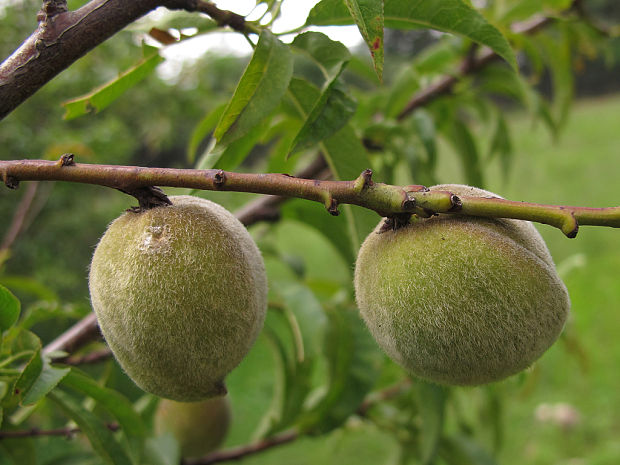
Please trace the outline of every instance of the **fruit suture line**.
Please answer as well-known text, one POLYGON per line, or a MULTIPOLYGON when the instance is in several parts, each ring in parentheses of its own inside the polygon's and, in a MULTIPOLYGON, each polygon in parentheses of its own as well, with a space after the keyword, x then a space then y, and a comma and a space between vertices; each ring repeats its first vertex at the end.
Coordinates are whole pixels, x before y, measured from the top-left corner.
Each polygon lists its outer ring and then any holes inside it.
POLYGON ((353 204, 376 211, 381 216, 408 220, 411 215, 426 217, 440 213, 445 213, 494 218, 512 218, 548 224, 558 228, 568 237, 576 237, 579 224, 620 228, 620 207, 596 208, 549 205, 512 201, 494 197, 482 198, 462 195, 458 196, 448 191, 430 191, 421 185, 401 186, 388 185, 371 181, 372 171, 366 170, 354 181, 329 181, 299 178, 285 174, 257 174, 239 173, 213 169, 205 170, 86 164, 74 163, 71 155, 63 155, 58 161, 38 160, 22 160, 0 161, 0 173, 5 184, 11 188, 17 188, 20 181, 66 181, 99 185, 117 189, 137 197, 143 210, 167 203, 167 198, 153 186, 179 187, 209 190, 245 192, 302 198, 323 203, 331 215, 339 215, 338 204, 353 204))

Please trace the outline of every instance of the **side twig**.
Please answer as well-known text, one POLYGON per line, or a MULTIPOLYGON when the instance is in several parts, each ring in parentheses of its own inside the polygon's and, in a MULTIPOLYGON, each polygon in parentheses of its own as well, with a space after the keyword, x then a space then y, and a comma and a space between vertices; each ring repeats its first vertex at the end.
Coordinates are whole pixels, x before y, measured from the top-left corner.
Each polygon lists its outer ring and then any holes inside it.
POLYGON ((243 17, 229 11, 221 10, 211 3, 201 0, 92 0, 77 10, 68 11, 65 2, 47 0, 37 17, 38 27, 15 52, 0 64, 0 119, 2 119, 54 77, 82 56, 134 21, 160 6, 175 9, 207 13, 221 26, 229 26, 236 30, 246 32, 257 32, 255 27, 245 22, 243 17))
POLYGON ((182 461, 182 465, 209 465, 222 462, 239 460, 247 456, 255 454, 271 448, 291 442, 299 438, 299 433, 293 430, 250 444, 227 450, 215 452, 210 454, 205 457, 196 459, 187 459, 182 461))
POLYGON ((35 182, 30 184, 21 199, 15 210, 12 220, 0 245, 0 253, 4 250, 10 249, 13 244, 23 230, 27 215, 30 210, 37 192, 39 184, 35 182))
MULTIPOLYGON (((472 54, 468 55, 461 64, 459 73, 454 75, 447 75, 428 87, 423 89, 414 95, 405 107, 397 116, 398 121, 404 120, 416 110, 426 105, 432 101, 442 96, 450 93, 456 84, 466 76, 476 73, 491 63, 500 60, 501 57, 496 53, 488 48, 484 48, 477 56, 472 54)), ((519 34, 533 34, 554 21, 554 19, 549 17, 541 17, 527 22, 515 24, 512 28, 513 32, 519 34)), ((476 47, 472 47, 472 53, 478 50, 476 47)))
MULTIPOLYGON (((74 427, 64 427, 66 428, 61 428, 46 430, 42 430, 34 428, 28 430, 10 431, 0 431, 0 440, 5 439, 12 439, 33 437, 54 436, 63 436, 69 439, 81 432, 80 428, 74 427)), ((119 430, 119 425, 115 424, 107 424, 106 426, 110 431, 114 432, 119 430)))

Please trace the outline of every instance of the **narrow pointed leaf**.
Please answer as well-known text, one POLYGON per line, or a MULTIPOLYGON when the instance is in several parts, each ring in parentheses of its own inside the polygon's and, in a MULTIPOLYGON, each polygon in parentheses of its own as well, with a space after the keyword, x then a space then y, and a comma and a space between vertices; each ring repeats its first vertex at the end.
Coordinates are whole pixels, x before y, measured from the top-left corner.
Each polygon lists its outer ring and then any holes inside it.
POLYGON ((62 380, 62 385, 80 392, 92 398, 112 414, 128 437, 141 437, 145 435, 145 431, 143 423, 140 417, 136 412, 128 399, 116 391, 102 386, 84 374, 80 373, 77 369, 73 368, 69 374, 62 380))
POLYGON ((133 465, 130 457, 128 453, 115 438, 113 434, 104 423, 102 420, 81 406, 80 403, 67 394, 57 390, 50 394, 49 398, 55 402, 67 416, 75 422, 83 433, 87 436, 93 448, 101 457, 105 462, 111 465, 133 465))
POLYGON ((355 22, 370 51, 378 78, 382 80, 384 56, 383 32, 384 32, 384 0, 343 0, 355 22))
POLYGON ((296 49, 305 53, 319 66, 326 80, 319 96, 306 118, 303 125, 295 137, 291 146, 289 154, 310 147, 333 134, 343 127, 354 114, 356 107, 356 103, 340 85, 337 80, 350 58, 350 52, 339 42, 333 41, 323 34, 315 32, 308 32, 298 36, 291 45, 296 49))
POLYGON ((299 322, 289 309, 282 312, 274 312, 269 314, 265 322, 265 334, 273 349, 274 355, 278 369, 273 402, 260 427, 260 436, 268 436, 285 429, 294 423, 303 408, 303 403, 311 388, 311 376, 315 362, 314 358, 305 357, 304 346, 299 333, 299 322), (284 341, 288 338, 292 338, 294 342, 291 347, 284 341))
POLYGON ((1 285, 0 286, 0 334, 17 322, 20 312, 20 302, 8 289, 1 285))
POLYGON ((263 30, 261 34, 253 56, 215 130, 214 135, 219 144, 226 145, 242 137, 267 117, 278 105, 287 88, 291 78, 293 69, 293 58, 289 47, 281 42, 277 37, 267 30, 263 30))
POLYGON ((343 127, 354 114, 357 106, 356 102, 338 85, 338 81, 333 81, 327 88, 322 91, 320 96, 315 105, 306 119, 305 123, 297 134, 291 145, 290 154, 310 147, 334 134, 343 127))
MULTIPOLYGON (((516 61, 515 56, 506 38, 477 11, 466 2, 462 0, 443 0, 439 2, 416 0, 417 1, 384 0, 384 21, 385 27, 402 29, 423 28, 428 28, 460 35, 466 37, 475 42, 489 47, 502 57, 516 69, 516 61)), ((342 0, 322 0, 311 10, 305 24, 319 26, 352 24, 353 20, 347 7, 342 0)))
POLYGON ((211 110, 201 119, 192 132, 187 149, 187 159, 190 163, 194 163, 199 146, 205 138, 215 127, 220 119, 225 107, 226 106, 222 104, 211 110))
POLYGON ((71 368, 65 367, 64 368, 51 366, 45 359, 41 372, 34 382, 24 394, 21 404, 25 406, 34 405, 56 387, 61 380, 69 373, 70 369, 71 368))
POLYGON ((165 59, 155 52, 143 59, 133 67, 119 75, 119 77, 109 82, 85 95, 64 102, 65 112, 64 119, 69 120, 91 113, 96 113, 104 109, 125 93, 128 90, 136 85, 154 71, 157 65, 165 59))
POLYGON ((474 137, 465 123, 458 118, 454 118, 449 127, 445 128, 446 135, 453 145, 461 159, 467 182, 471 186, 484 187, 484 183, 482 170, 478 148, 474 137))
POLYGON ((439 454, 447 465, 498 465, 494 458, 478 444, 468 437, 461 435, 454 435, 456 436, 442 438, 439 447, 439 454))
POLYGON ((351 58, 351 54, 347 48, 340 42, 332 40, 324 34, 317 32, 306 32, 297 36, 291 45, 296 52, 302 53, 312 60, 318 66, 327 82, 328 82, 339 76, 343 69, 351 58))
POLYGON ((425 465, 434 463, 434 461, 443 432, 446 393, 443 387, 420 380, 416 382, 416 389, 422 424, 420 431, 420 442, 421 462, 425 465))
POLYGON ((246 158, 252 149, 258 142, 264 134, 269 124, 269 120, 264 120, 239 139, 236 140, 229 145, 222 145, 218 144, 209 147, 209 149, 201 158, 198 164, 197 168, 202 169, 212 169, 235 170, 246 158))

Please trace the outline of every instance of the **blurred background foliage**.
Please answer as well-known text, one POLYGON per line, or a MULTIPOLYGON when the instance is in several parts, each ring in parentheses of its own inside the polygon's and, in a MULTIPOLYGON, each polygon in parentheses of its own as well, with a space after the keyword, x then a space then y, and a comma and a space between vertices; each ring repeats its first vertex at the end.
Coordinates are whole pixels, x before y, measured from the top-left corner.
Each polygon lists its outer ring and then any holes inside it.
MULTIPOLYGON (((414 381, 380 353, 355 314, 352 280, 354 249, 346 239, 346 218, 329 218, 321 205, 295 200, 285 203, 278 223, 259 223, 250 228, 265 257, 270 283, 270 308, 266 328, 251 353, 227 380, 235 418, 226 446, 236 446, 296 426, 313 434, 246 459, 242 463, 471 464, 616 464, 620 462, 620 345, 616 336, 620 321, 620 256, 617 230, 583 227, 576 239, 568 241, 559 231, 539 224, 572 299, 572 317, 561 340, 528 372, 491 386, 451 390, 414 381), (295 342, 288 323, 291 312, 302 328, 308 363, 295 363, 295 342), (396 392, 361 411, 357 408, 368 390, 378 392, 397 385, 396 392)), ((518 50, 519 75, 500 60, 459 81, 450 95, 440 97, 402 120, 397 117, 411 97, 443 75, 457 74, 471 43, 465 38, 423 30, 386 30, 383 84, 378 83, 365 45, 357 48, 340 80, 358 103, 350 125, 366 147, 375 180, 395 184, 474 183, 513 200, 600 207, 618 205, 620 95, 620 40, 600 33, 620 22, 620 4, 613 0, 589 0, 581 3, 587 18, 559 14, 570 2, 497 1, 473 2, 488 19, 509 34, 509 25, 543 12, 559 20, 530 36, 510 34, 518 50)), ((201 59, 184 61, 172 74, 159 68, 103 111, 66 121, 61 103, 91 91, 140 61, 146 52, 142 40, 151 23, 147 19, 113 37, 66 70, 0 123, 1 159, 55 158, 72 151, 80 162, 190 168, 204 164, 218 110, 230 97, 250 57, 205 52, 201 59)), ((18 237, 0 253, 0 281, 22 301, 22 320, 45 344, 90 311, 86 275, 92 252, 107 224, 135 202, 120 192, 89 185, 50 183, 29 187, 25 182, 18 191, 0 190, 0 237, 5 237, 20 200, 29 193, 35 197, 18 237)), ((296 172, 317 156, 316 145, 283 159, 300 123, 285 102, 246 146, 249 154, 236 170, 296 172)), ((101 464, 82 435, 71 440, 61 437, 0 440, 0 464, 101 464)), ((8 56, 35 27, 37 2, 14 1, 0 3, 0 56, 8 56)), ((82 367, 93 380, 128 397, 149 427, 153 401, 132 384, 113 361, 82 367)), ((5 404, 2 429, 54 428, 67 422, 54 403, 43 399, 32 409, 5 404)), ((174 444, 146 442, 148 463, 175 463, 174 444)), ((234 212, 256 196, 247 194, 201 192, 234 212)), ((295 55, 295 75, 321 86, 323 77, 311 60, 295 55)), ((111 418, 97 402, 86 399, 81 406, 105 420, 111 418)), ((172 16, 183 27, 194 26, 195 17, 172 16)), ((372 213, 358 223, 368 227, 380 219, 372 213)), ((68 1, 71 9, 84 2, 68 1)))

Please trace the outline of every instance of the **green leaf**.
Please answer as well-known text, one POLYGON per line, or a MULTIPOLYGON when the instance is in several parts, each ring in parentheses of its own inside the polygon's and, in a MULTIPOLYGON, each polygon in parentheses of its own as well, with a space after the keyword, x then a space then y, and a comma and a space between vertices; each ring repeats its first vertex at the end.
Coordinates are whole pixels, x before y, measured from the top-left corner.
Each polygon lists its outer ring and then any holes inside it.
POLYGON ((320 303, 310 289, 306 286, 297 282, 287 282, 286 285, 279 286, 275 293, 282 298, 284 304, 293 314, 300 328, 304 351, 303 358, 317 356, 322 346, 325 328, 327 321, 320 303))
POLYGON ((378 349, 375 342, 360 317, 357 311, 345 308, 327 309, 329 323, 324 350, 325 357, 328 363, 329 381, 327 392, 317 405, 302 419, 301 428, 323 433, 338 427, 356 411, 378 379, 384 359, 383 355, 378 349))
MULTIPOLYGON (((517 67, 514 54, 506 38, 477 11, 466 2, 462 0, 443 0, 439 3, 430 1, 418 1, 384 0, 384 19, 385 27, 407 29, 422 27, 457 34, 467 38, 482 45, 486 45, 507 61, 513 68, 517 67)), ((350 24, 353 22, 349 11, 343 0, 322 0, 311 11, 306 21, 306 26, 313 25, 321 26, 350 24)))
POLYGON ((422 464, 425 465, 433 463, 436 455, 443 431, 446 393, 443 387, 420 380, 416 384, 419 412, 422 424, 420 430, 420 451, 422 464))
POLYGON ((562 128, 566 122, 573 99, 574 95, 574 73, 572 67, 572 42, 569 36, 569 31, 564 27, 560 27, 560 37, 553 35, 540 35, 539 40, 539 44, 543 47, 551 76, 553 87, 553 104, 552 109, 556 127, 562 128))
POLYGON ((49 362, 42 352, 40 341, 38 341, 38 347, 33 354, 15 383, 13 390, 18 397, 19 403, 23 406, 28 406, 33 405, 48 394, 67 374, 70 369, 51 366, 49 362))
POLYGON ((476 141, 466 124, 458 118, 454 118, 448 128, 445 128, 445 133, 456 149, 462 161, 467 183, 472 186, 483 187, 484 185, 482 170, 480 163, 480 159, 476 141))
POLYGON ((213 130, 221 117, 226 105, 222 104, 208 112, 199 122, 195 127, 191 134, 187 149, 187 158, 190 163, 194 163, 197 151, 204 138, 213 130))
POLYGON ((489 148, 488 159, 491 160, 497 155, 499 156, 503 177, 505 181, 507 181, 510 168, 510 163, 512 156, 513 150, 508 126, 501 110, 498 109, 494 119, 495 127, 489 148))
POLYGON ((104 109, 125 93, 128 90, 136 85, 154 71, 157 65, 165 59, 159 55, 157 51, 153 51, 133 67, 119 75, 119 77, 94 90, 87 94, 64 102, 65 112, 64 119, 69 120, 91 113, 96 113, 104 109))
POLYGON ((38 299, 46 301, 58 301, 59 299, 57 295, 54 291, 33 278, 19 275, 5 275, 0 278, 0 281, 3 285, 16 291, 28 293, 34 296, 38 299))
POLYGON ((268 312, 263 333, 271 345, 276 363, 276 377, 274 383, 274 395, 271 406, 263 418, 257 432, 258 437, 271 435, 288 427, 293 424, 303 409, 303 403, 311 388, 311 377, 315 359, 305 357, 303 343, 299 325, 295 317, 290 310, 282 311, 274 310, 268 312), (287 340, 292 340, 292 344, 287 344, 287 340))
POLYGON ((80 392, 92 398, 114 416, 128 438, 139 438, 145 436, 145 429, 141 418, 134 409, 130 401, 117 391, 101 386, 95 381, 84 374, 73 368, 62 381, 62 385, 80 392))
POLYGON ((400 71, 396 76, 394 83, 387 89, 388 94, 385 100, 385 108, 383 112, 387 118, 396 118, 400 112, 404 109, 412 95, 420 88, 420 77, 413 66, 407 66, 400 71))
POLYGON ((20 400, 24 398, 23 397, 34 384, 42 372, 43 368, 43 358, 41 354, 41 344, 39 339, 38 347, 22 371, 22 373, 16 381, 14 386, 13 391, 20 400))
POLYGON ((21 404, 25 406, 34 405, 56 387, 61 380, 69 373, 70 369, 69 367, 62 368, 51 366, 47 360, 44 360, 42 369, 39 375, 29 389, 24 394, 21 404))
POLYGON ((333 41, 323 34, 316 32, 307 32, 296 37, 292 44, 295 49, 305 53, 318 65, 326 80, 318 98, 306 118, 302 127, 297 134, 291 146, 290 153, 307 148, 330 136, 342 128, 353 115, 356 108, 356 103, 338 83, 337 79, 350 59, 350 52, 339 42, 333 41))
POLYGON ((247 134, 228 145, 221 145, 219 144, 210 146, 208 151, 203 155, 197 165, 198 169, 213 169, 234 170, 244 161, 258 142, 263 136, 269 125, 270 120, 266 119, 250 130, 247 134))
POLYGON ((214 132, 214 136, 220 145, 227 145, 247 134, 253 128, 266 118, 278 105, 288 86, 293 72, 293 57, 289 47, 283 43, 269 31, 264 29, 261 34, 253 56, 240 81, 214 132))
POLYGON ((442 438, 439 448, 439 454, 448 465, 497 465, 497 463, 481 446, 470 439, 462 435, 454 435, 456 436, 442 438))
POLYGON ((361 34, 369 48, 378 78, 382 80, 384 53, 383 35, 384 31, 384 0, 343 0, 358 27, 361 34))
POLYGON ((351 54, 347 48, 340 42, 334 41, 324 34, 317 32, 306 32, 296 36, 291 45, 294 51, 299 52, 304 54, 314 62, 318 66, 326 81, 329 82, 338 77, 351 58, 351 54))
POLYGON ((0 334, 16 323, 19 317, 21 305, 19 300, 6 288, 0 284, 0 334))
POLYGON ((356 109, 356 103, 342 88, 335 79, 329 86, 322 91, 320 96, 291 145, 290 153, 308 148, 329 137, 342 128, 354 114, 356 109))
POLYGON ((428 168, 431 172, 435 168, 437 156, 436 137, 436 129, 434 121, 430 114, 425 109, 418 109, 413 115, 413 123, 417 133, 426 151, 428 168))
POLYGON ((128 453, 115 438, 113 434, 101 419, 81 406, 79 402, 67 394, 57 390, 49 394, 49 398, 57 404, 66 415, 74 421, 89 440, 93 448, 101 457, 105 462, 111 465, 133 465, 132 461, 128 453))
POLYGON ((455 40, 455 38, 447 36, 442 38, 437 42, 422 50, 415 58, 413 62, 413 69, 420 74, 430 74, 435 75, 450 72, 448 68, 454 65, 458 60, 462 59, 461 50, 462 52, 462 45, 460 40, 455 40))
POLYGON ((517 2, 512 2, 500 15, 501 22, 508 25, 512 23, 528 19, 534 15, 543 13, 549 15, 553 15, 553 14, 566 9, 571 6, 572 0, 521 0, 517 2))

